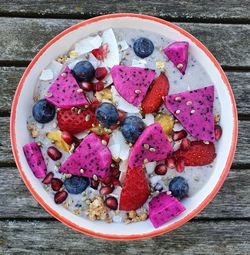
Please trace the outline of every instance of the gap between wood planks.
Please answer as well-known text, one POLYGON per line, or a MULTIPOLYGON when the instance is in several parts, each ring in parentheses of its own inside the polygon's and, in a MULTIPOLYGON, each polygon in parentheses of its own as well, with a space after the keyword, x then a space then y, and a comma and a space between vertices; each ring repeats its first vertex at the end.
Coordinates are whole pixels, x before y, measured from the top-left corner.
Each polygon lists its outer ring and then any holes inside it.
MULTIPOLYGON (((167 16, 168 15, 156 16, 153 17, 157 17, 171 22, 193 23, 197 23, 218 24, 250 24, 250 18, 210 18, 212 17, 206 18, 199 18, 185 17, 181 17, 175 18, 167 16)), ((99 15, 83 14, 58 14, 60 13, 52 14, 47 13, 45 14, 26 13, 14 12, 0 12, 0 17, 7 18, 11 17, 20 18, 35 18, 39 19, 40 18, 45 19, 43 18, 50 19, 73 19, 71 20, 78 19, 89 19, 97 16, 99 15)), ((105 13, 101 15, 109 14, 110 13, 105 13)))

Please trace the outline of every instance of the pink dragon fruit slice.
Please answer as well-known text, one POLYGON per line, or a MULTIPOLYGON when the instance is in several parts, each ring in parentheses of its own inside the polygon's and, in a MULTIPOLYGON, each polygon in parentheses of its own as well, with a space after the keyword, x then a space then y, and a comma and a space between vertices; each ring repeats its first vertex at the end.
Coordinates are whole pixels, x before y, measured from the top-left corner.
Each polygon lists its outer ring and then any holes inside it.
POLYGON ((46 176, 47 168, 42 154, 40 148, 36 142, 32 142, 32 143, 25 144, 23 147, 24 154, 29 165, 32 171, 37 178, 43 178, 46 176))
POLYGON ((181 124, 188 133, 192 136, 200 140, 213 142, 215 141, 214 126, 213 106, 214 98, 214 85, 190 91, 169 95, 166 97, 164 102, 167 109, 179 120, 181 124))
POLYGON ((116 89, 118 92, 126 101, 135 106, 139 106, 146 94, 146 93, 156 74, 154 70, 141 68, 137 67, 131 67, 125 66, 115 65, 111 70, 112 79, 116 89))
POLYGON ((153 161, 157 161, 165 159, 169 154, 173 152, 173 150, 172 146, 167 137, 164 133, 160 124, 158 122, 147 127, 139 137, 131 150, 129 157, 129 167, 133 168, 135 167, 142 166, 145 160, 149 162, 153 161))
POLYGON ((155 228, 157 228, 161 226, 175 217, 182 213, 186 209, 176 198, 166 194, 166 193, 162 192, 157 196, 153 198, 152 199, 149 203, 149 218, 155 228))
POLYGON ((187 68, 188 58, 188 51, 189 43, 187 42, 174 42, 168 46, 163 50, 165 54, 168 58, 177 68, 182 74, 185 74, 186 66, 187 68))
POLYGON ((76 149, 59 168, 59 172, 76 175, 83 176, 91 178, 95 175, 100 178, 106 177, 110 175, 110 166, 112 162, 112 156, 110 151, 107 146, 103 145, 100 138, 96 134, 92 133, 83 139, 81 143, 76 149))
POLYGON ((68 108, 86 105, 89 104, 85 96, 81 91, 79 86, 72 73, 68 66, 65 69, 52 84, 48 90, 47 94, 45 97, 47 100, 56 106, 60 108, 68 108))

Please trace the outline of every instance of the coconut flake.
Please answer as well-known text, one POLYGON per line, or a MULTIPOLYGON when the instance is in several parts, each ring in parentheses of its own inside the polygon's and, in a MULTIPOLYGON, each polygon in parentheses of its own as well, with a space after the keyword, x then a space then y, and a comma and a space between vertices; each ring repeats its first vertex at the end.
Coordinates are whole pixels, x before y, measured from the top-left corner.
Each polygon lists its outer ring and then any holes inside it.
POLYGON ((88 131, 84 131, 76 134, 75 135, 78 139, 82 139, 86 137, 89 133, 88 131))
POLYGON ((119 167, 119 171, 123 173, 126 173, 128 166, 128 160, 122 160, 121 162, 120 160, 119 167))
POLYGON ((152 174, 153 173, 156 166, 156 162, 154 161, 152 162, 150 162, 145 164, 146 170, 148 174, 152 174))
POLYGON ((41 74, 39 79, 43 81, 48 81, 53 79, 53 71, 50 69, 44 69, 41 74))
POLYGON ((116 215, 112 217, 112 221, 116 223, 121 223, 123 221, 123 217, 119 215, 116 215))
POLYGON ((102 43, 102 38, 98 35, 94 36, 94 37, 92 36, 88 37, 80 41, 75 44, 75 51, 80 55, 87 53, 95 49, 100 47, 102 43))
POLYGON ((100 65, 101 61, 99 61, 99 60, 95 58, 95 57, 92 53, 90 54, 89 55, 88 61, 92 64, 95 69, 100 65))
POLYGON ((175 131, 181 131, 183 128, 184 127, 180 124, 178 123, 175 123, 173 129, 173 131, 177 132, 175 131))
POLYGON ((113 80, 111 74, 110 73, 108 74, 107 75, 104 79, 103 81, 104 83, 104 87, 107 87, 113 83, 113 80))
POLYGON ((63 66, 62 64, 58 62, 53 60, 49 66, 48 67, 49 70, 50 68, 53 73, 53 79, 56 79, 60 73, 63 67, 63 66))
POLYGON ((131 104, 129 104, 126 100, 121 97, 117 91, 114 86, 111 86, 111 88, 112 96, 118 109, 123 111, 127 113, 139 113, 139 109, 131 104))
POLYGON ((119 53, 118 46, 116 38, 112 29, 111 28, 104 31, 102 36, 103 42, 103 44, 107 43, 108 44, 108 48, 109 50, 107 56, 104 60, 104 62, 107 66, 111 68, 115 65, 118 65, 120 60, 119 59, 119 53))
POLYGON ((120 154, 120 144, 112 144, 114 145, 109 146, 111 145, 108 145, 109 150, 110 150, 113 157, 118 158, 120 154))
POLYGON ((121 52, 122 51, 123 51, 129 48, 129 46, 126 41, 127 40, 123 40, 118 42, 118 46, 121 52))
POLYGON ((132 66, 137 67, 145 68, 147 64, 147 61, 144 59, 139 59, 133 58, 132 62, 132 66))
POLYGON ((143 118, 144 123, 148 126, 154 123, 154 116, 151 114, 146 114, 144 120, 143 118))
POLYGON ((123 142, 125 143, 121 143, 119 158, 123 160, 129 159, 128 158, 130 150, 130 148, 127 143, 123 142))
POLYGON ((154 187, 161 179, 161 176, 157 175, 153 176, 150 178, 151 185, 154 187))

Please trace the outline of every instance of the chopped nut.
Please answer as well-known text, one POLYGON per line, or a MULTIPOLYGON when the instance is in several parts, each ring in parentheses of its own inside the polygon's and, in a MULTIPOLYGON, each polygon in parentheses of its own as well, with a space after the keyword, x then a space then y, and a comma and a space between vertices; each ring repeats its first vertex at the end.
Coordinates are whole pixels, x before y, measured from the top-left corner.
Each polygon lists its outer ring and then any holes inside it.
POLYGON ((79 88, 78 90, 77 88, 77 93, 82 93, 83 91, 83 89, 79 88))
POLYGON ((81 209, 79 208, 75 209, 74 209, 73 213, 76 215, 80 215, 81 211, 81 209))
POLYGON ((186 105, 192 105, 192 101, 188 101, 187 100, 186 105))
POLYGON ((83 174, 84 173, 84 169, 80 169, 80 173, 83 174))
POLYGON ((148 216, 148 214, 146 213, 144 213, 139 216, 141 221, 143 221, 147 220, 148 216))
POLYGON ((72 58, 76 58, 78 55, 79 54, 75 51, 73 50, 69 52, 69 57, 72 58))
POLYGON ((189 112, 192 114, 196 113, 195 112, 195 110, 193 109, 189 112))
POLYGON ((102 144, 106 146, 107 145, 107 141, 105 140, 100 141, 102 142, 102 144))
POLYGON ((141 90, 136 90, 134 91, 136 94, 140 94, 141 92, 141 90))
POLYGON ((156 61, 156 68, 162 71, 163 71, 165 67, 165 63, 162 61, 156 61))
POLYGON ((175 110, 177 111, 174 113, 178 114, 182 111, 179 110, 175 110))
POLYGON ((155 152, 156 150, 156 149, 152 147, 148 150, 151 152, 155 152))
POLYGON ((133 210, 128 213, 128 217, 131 219, 135 218, 137 215, 136 211, 133 210))
POLYGON ((98 179, 96 175, 93 175, 93 178, 96 182, 98 179))
POLYGON ((218 114, 214 116, 214 120, 216 124, 218 124, 220 120, 220 115, 218 114))
POLYGON ((150 146, 148 145, 150 144, 144 144, 143 147, 148 150, 150 146))

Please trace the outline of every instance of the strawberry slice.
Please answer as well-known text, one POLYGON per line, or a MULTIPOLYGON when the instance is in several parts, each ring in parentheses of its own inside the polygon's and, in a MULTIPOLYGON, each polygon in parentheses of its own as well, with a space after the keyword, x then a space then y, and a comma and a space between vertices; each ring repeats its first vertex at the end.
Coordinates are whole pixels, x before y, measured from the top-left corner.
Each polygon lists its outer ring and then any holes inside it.
POLYGON ((206 144, 202 141, 190 141, 190 146, 188 150, 182 150, 180 149, 175 152, 175 155, 176 159, 180 158, 184 158, 185 166, 200 166, 207 165, 211 163, 212 163, 216 156, 215 147, 213 143, 206 144))
POLYGON ((142 103, 142 109, 144 113, 152 113, 156 111, 160 107, 163 102, 163 97, 164 97, 168 94, 169 90, 169 83, 168 79, 165 75, 164 73, 161 73, 159 77, 155 80, 151 88, 144 99, 142 103))
POLYGON ((141 168, 128 168, 125 179, 122 189, 120 197, 120 210, 130 211, 131 210, 135 210, 139 208, 144 204, 148 197, 150 193, 148 184, 144 170, 141 168))
POLYGON ((94 112, 88 109, 82 111, 79 115, 77 111, 73 111, 70 109, 61 109, 61 110, 57 112, 57 118, 58 126, 61 131, 67 131, 71 134, 76 134, 81 132, 92 127, 92 123, 93 124, 99 123, 98 122, 95 116, 94 112))
POLYGON ((96 59, 100 60, 104 60, 105 57, 106 59, 108 52, 108 44, 106 43, 104 44, 100 47, 96 49, 94 49, 90 52, 95 56, 96 59))

